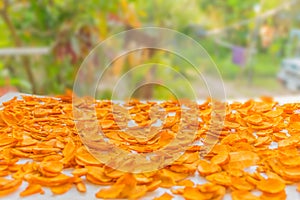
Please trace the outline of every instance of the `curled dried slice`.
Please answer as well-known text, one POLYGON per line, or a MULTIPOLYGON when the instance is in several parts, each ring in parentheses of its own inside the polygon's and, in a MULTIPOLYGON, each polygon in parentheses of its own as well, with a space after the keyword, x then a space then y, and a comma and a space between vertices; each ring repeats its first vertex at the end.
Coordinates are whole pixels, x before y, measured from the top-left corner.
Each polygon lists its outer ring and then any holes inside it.
POLYGON ((279 108, 279 109, 269 111, 269 112, 263 114, 268 117, 273 118, 280 116, 283 112, 283 110, 279 108))
POLYGON ((101 122, 101 126, 103 129, 107 129, 111 127, 112 125, 113 127, 114 121, 112 120, 102 120, 101 122))
POLYGON ((45 168, 39 168, 40 173, 45 177, 54 177, 58 175, 60 173, 55 173, 49 172, 45 170, 43 169, 45 168))
POLYGON ((114 199, 121 198, 120 195, 121 197, 121 192, 124 190, 125 186, 126 185, 115 185, 107 189, 101 189, 94 195, 98 198, 109 199, 114 199))
POLYGON ((249 191, 253 189, 254 189, 254 185, 250 183, 245 179, 247 178, 236 177, 232 177, 231 179, 232 183, 232 187, 233 187, 238 190, 249 191))
POLYGON ((188 177, 190 175, 186 173, 180 173, 174 172, 170 170, 166 169, 162 169, 158 174, 162 174, 166 176, 170 177, 175 181, 179 181, 184 179, 188 177))
POLYGON ((36 111, 35 109, 33 113, 34 117, 38 118, 42 117, 46 117, 48 114, 48 110, 44 109, 36 109, 36 111))
POLYGON ((229 164, 234 165, 236 165, 243 169, 244 168, 249 167, 255 165, 259 161, 259 157, 255 152, 249 151, 238 151, 234 152, 230 152, 230 160, 229 164))
POLYGON ((201 192, 198 188, 190 187, 185 187, 183 193, 183 197, 189 200, 197 200, 204 199, 202 200, 208 199, 212 199, 214 197, 214 193, 205 193, 201 192))
POLYGON ((274 194, 263 192, 264 193, 260 196, 260 200, 271 200, 269 199, 276 200, 282 200, 286 199, 286 193, 287 192, 284 191, 274 194))
POLYGON ((281 175, 286 179, 289 180, 296 181, 300 181, 300 167, 296 166, 298 167, 283 168, 281 169, 282 173, 281 175))
POLYGON ((160 186, 161 187, 166 188, 170 188, 174 186, 175 184, 176 186, 176 183, 173 177, 171 176, 169 176, 165 174, 160 174, 155 177, 159 178, 157 179, 161 181, 160 186))
POLYGON ((279 141, 278 144, 278 148, 283 148, 295 146, 298 142, 299 144, 299 140, 298 138, 294 138, 290 137, 279 141))
POLYGON ((230 158, 228 153, 226 151, 225 153, 221 153, 219 154, 214 156, 211 160, 212 163, 219 165, 222 165, 220 166, 227 164, 229 162, 230 158))
POLYGON ((99 181, 104 183, 107 182, 111 182, 112 180, 113 179, 105 175, 104 170, 103 168, 94 166, 86 166, 86 167, 88 170, 87 175, 88 175, 99 181))
POLYGON ((12 126, 17 124, 18 122, 18 121, 15 117, 13 113, 4 111, 3 111, 1 112, 0 113, 0 118, 2 118, 2 119, 8 126, 12 126))
POLYGON ((176 195, 182 195, 184 191, 184 188, 179 188, 177 189, 171 189, 171 192, 176 195))
POLYGON ((67 183, 62 185, 56 186, 52 186, 51 189, 52 193, 55 194, 63 194, 70 190, 71 189, 73 184, 71 183, 67 183))
POLYGON ((134 177, 133 175, 128 173, 119 178, 114 185, 107 189, 102 189, 98 192, 96 193, 96 197, 99 198, 127 198, 134 197, 138 198, 140 193, 144 194, 145 192, 146 194, 147 188, 145 185, 143 188, 139 187, 137 187, 137 182, 134 177))
POLYGON ((88 170, 87 168, 77 168, 73 170, 72 173, 74 176, 83 176, 87 174, 88 170))
POLYGON ((113 183, 111 182, 104 182, 100 181, 89 174, 86 175, 86 180, 90 182, 91 183, 98 185, 110 185, 113 183))
POLYGON ((165 192, 165 193, 158 197, 156 197, 152 200, 172 200, 173 198, 173 196, 168 193, 165 192))
POLYGON ((274 139, 275 141, 279 141, 285 139, 289 138, 288 137, 286 134, 286 133, 281 132, 277 132, 273 134, 274 139))
POLYGON ((23 177, 30 183, 34 183, 39 184, 43 186, 57 186, 62 185, 68 183, 72 183, 74 179, 74 177, 72 177, 62 174, 60 174, 55 177, 42 177, 38 175, 27 174, 23 177))
POLYGON ((195 164, 184 164, 176 165, 178 164, 174 164, 170 166, 170 170, 178 173, 186 173, 186 174, 190 173, 190 174, 194 173, 195 169, 196 171, 197 165, 195 164))
POLYGON ((283 182, 277 179, 270 178, 268 179, 264 179, 258 182, 257 187, 260 190, 264 192, 274 194, 279 193, 283 191, 284 191, 285 185, 283 182))
POLYGON ((80 165, 88 165, 97 166, 102 165, 97 159, 88 152, 84 146, 83 146, 79 148, 76 153, 76 162, 80 165))
POLYGON ((62 153, 63 153, 64 158, 62 159, 62 163, 65 164, 69 163, 74 157, 76 148, 76 147, 74 142, 70 137, 66 145, 65 144, 65 148, 64 148, 62 153))
POLYGON ((41 186, 42 185, 36 184, 29 184, 26 188, 25 190, 20 193, 20 196, 23 197, 39 193, 42 194, 44 194, 44 192, 41 186))
POLYGON ((105 170, 104 172, 106 176, 110 177, 111 178, 118 178, 124 175, 126 173, 118 170, 105 170))
POLYGON ((130 195, 128 195, 128 199, 137 199, 145 195, 147 191, 147 186, 143 185, 136 185, 138 186, 134 186, 136 187, 132 190, 130 195))
POLYGON ((226 121, 225 122, 224 126, 229 128, 232 129, 239 128, 240 126, 240 124, 238 123, 226 121))
POLYGON ((2 137, 0 140, 0 147, 3 146, 9 145, 17 142, 17 140, 11 137, 2 137))
POLYGON ((264 136, 266 137, 261 137, 257 138, 257 139, 254 145, 255 147, 259 147, 259 146, 267 144, 271 142, 271 140, 269 136, 264 136))
POLYGON ((6 179, 2 179, 5 183, 6 184, 1 185, 0 188, 0 197, 11 193, 15 191, 19 188, 22 183, 22 180, 21 179, 17 179, 6 181, 4 181, 6 179))
POLYGON ((246 120, 250 123, 255 125, 259 125, 263 120, 261 116, 262 115, 255 114, 253 115, 252 115, 248 117, 246 117, 246 120))
POLYGON ((178 186, 182 186, 193 187, 194 186, 194 182, 190 180, 186 179, 186 180, 179 181, 177 184, 178 186))
POLYGON ((230 186, 232 184, 231 179, 231 177, 225 172, 220 172, 218 173, 212 174, 208 176, 206 176, 206 178, 207 180, 216 184, 222 185, 225 186, 230 186))
POLYGON ((152 182, 153 180, 153 178, 152 177, 148 177, 143 174, 134 174, 135 179, 137 180, 138 184, 147 184, 152 182))
POLYGON ((152 183, 147 186, 147 190, 150 192, 156 190, 160 185, 162 181, 160 180, 155 180, 157 181, 153 181, 152 183))
POLYGON ((61 162, 57 161, 48 161, 44 162, 41 162, 40 164, 40 168, 42 168, 42 169, 51 173, 60 173, 63 169, 63 164, 61 162))
POLYGON ((217 144, 213 147, 212 152, 212 153, 219 154, 225 153, 229 153, 229 149, 230 147, 229 145, 217 144))
POLYGON ((231 194, 232 200, 242 200, 240 199, 247 200, 260 200, 260 197, 256 196, 250 192, 249 191, 241 190, 235 190, 234 192, 233 190, 231 194))
POLYGON ((80 183, 76 183, 76 189, 80 192, 86 192, 86 187, 84 183, 82 182, 78 182, 80 183))
POLYGON ((200 175, 205 176, 216 173, 221 171, 221 170, 220 166, 217 165, 213 163, 209 163, 209 162, 204 160, 200 160, 199 163, 198 168, 198 172, 199 170, 200 175))
POLYGON ((296 156, 287 156, 279 157, 279 161, 284 165, 288 167, 300 167, 300 156, 298 155, 294 155, 296 156))
POLYGON ((217 185, 213 183, 209 182, 204 184, 198 185, 197 186, 197 187, 201 192, 206 193, 210 193, 219 194, 221 196, 225 195, 225 189, 226 191, 225 187, 218 185, 217 185))
POLYGON ((269 122, 264 122, 264 121, 259 125, 251 125, 250 127, 254 129, 255 130, 264 130, 272 127, 273 125, 273 124, 269 122))

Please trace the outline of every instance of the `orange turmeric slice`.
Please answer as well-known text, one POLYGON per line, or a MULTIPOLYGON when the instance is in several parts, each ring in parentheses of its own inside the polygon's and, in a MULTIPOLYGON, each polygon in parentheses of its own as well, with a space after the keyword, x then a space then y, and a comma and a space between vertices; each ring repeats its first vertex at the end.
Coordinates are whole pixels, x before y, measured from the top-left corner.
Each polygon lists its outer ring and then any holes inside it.
POLYGON ((230 158, 228 153, 221 153, 217 155, 216 154, 213 158, 212 156, 211 162, 217 165, 221 165, 220 166, 224 165, 228 163, 230 158))
POLYGON ((70 190, 71 189, 73 184, 71 183, 67 183, 62 185, 56 186, 52 186, 51 189, 52 193, 55 194, 63 194, 70 190))
POLYGON ((213 198, 214 194, 215 193, 205 193, 201 192, 198 188, 190 187, 185 187, 183 193, 183 197, 190 200, 208 199, 209 199, 213 198))
POLYGON ((204 160, 200 160, 202 161, 199 161, 198 170, 200 174, 200 175, 205 176, 216 173, 221 171, 221 169, 218 165, 211 163, 208 162, 204 160))
POLYGON ((7 181, 5 185, 0 186, 0 196, 3 196, 11 193, 15 191, 19 188, 22 183, 22 180, 20 179, 17 179, 13 180, 9 180, 8 183, 7 181))
POLYGON ((270 179, 265 179, 258 182, 257 187, 260 190, 264 192, 274 194, 279 193, 283 191, 284 191, 285 185, 283 182, 277 179, 276 179, 268 178, 270 179))
POLYGON ((80 183, 76 183, 76 189, 80 192, 86 192, 86 187, 84 183, 82 182, 78 182, 80 183))
POLYGON ((42 194, 44 194, 44 192, 41 186, 42 185, 36 184, 29 184, 26 188, 25 190, 20 193, 20 196, 23 197, 39 193, 42 194))
POLYGON ((260 197, 256 196, 250 192, 249 191, 241 190, 235 190, 234 192, 233 190, 231 194, 232 200, 242 200, 240 199, 247 200, 260 200, 260 197))
POLYGON ((165 192, 165 193, 158 197, 156 197, 152 200, 172 200, 173 198, 173 196, 168 193, 165 192))

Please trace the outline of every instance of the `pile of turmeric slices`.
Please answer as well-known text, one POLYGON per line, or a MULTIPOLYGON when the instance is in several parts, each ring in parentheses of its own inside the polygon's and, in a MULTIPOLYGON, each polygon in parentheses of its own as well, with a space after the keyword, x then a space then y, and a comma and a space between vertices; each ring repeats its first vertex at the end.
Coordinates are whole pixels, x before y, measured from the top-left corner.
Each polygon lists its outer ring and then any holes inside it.
MULTIPOLYGON (((50 188, 53 194, 58 195, 66 193, 73 187, 81 193, 89 192, 86 183, 99 185, 99 191, 95 193, 95 197, 106 199, 137 199, 149 194, 159 188, 166 188, 165 193, 153 199, 160 200, 174 199, 179 195, 187 199, 222 199, 226 193, 230 193, 233 200, 248 199, 285 199, 287 195, 285 191, 286 185, 297 184, 300 180, 300 103, 286 104, 279 104, 271 98, 263 98, 259 101, 250 100, 246 102, 225 103, 225 121, 216 137, 216 143, 210 151, 203 155, 207 135, 211 134, 210 126, 211 122, 212 104, 211 99, 197 105, 199 122, 197 131, 193 142, 177 160, 163 168, 150 172, 133 173, 120 171, 110 167, 101 162, 93 156, 83 143, 75 125, 72 97, 69 93, 55 98, 45 97, 24 96, 20 99, 15 98, 0 105, 0 197, 16 192, 22 184, 26 184, 27 188, 19 193, 21 197, 44 194, 45 188, 50 188), (192 181, 191 177, 204 177, 208 183, 200 184, 192 181), (68 169, 71 173, 65 173, 68 169)), ((96 118, 109 142, 127 151, 146 152, 154 152, 168 144, 176 135, 179 129, 181 105, 177 101, 155 102, 142 102, 135 100, 122 104, 117 104, 110 101, 95 101, 87 98, 77 103, 84 105, 92 101, 96 111, 96 118), (121 118, 114 118, 112 106, 116 106, 118 113, 128 111, 129 116, 124 116, 132 119, 137 127, 151 126, 159 117, 150 117, 150 111, 153 107, 155 112, 162 112, 159 116, 163 124, 162 128, 153 135, 151 129, 146 140, 133 130, 131 134, 126 132, 121 118)), ((97 143, 97 136, 91 124, 91 133, 93 137, 93 148, 102 148, 97 143)))

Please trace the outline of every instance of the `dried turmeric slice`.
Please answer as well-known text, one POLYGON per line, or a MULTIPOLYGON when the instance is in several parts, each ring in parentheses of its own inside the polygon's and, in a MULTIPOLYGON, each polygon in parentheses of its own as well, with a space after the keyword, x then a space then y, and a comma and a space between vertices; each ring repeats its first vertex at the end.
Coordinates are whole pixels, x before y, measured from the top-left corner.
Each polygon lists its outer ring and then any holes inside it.
POLYGON ((197 186, 197 187, 201 192, 206 193, 210 193, 219 194, 220 196, 225 195, 225 189, 226 191, 225 187, 218 185, 217 185, 213 183, 209 182, 204 184, 198 185, 197 186))
POLYGON ((215 173, 207 176, 206 177, 207 180, 216 184, 222 185, 225 186, 230 186, 232 184, 231 179, 231 178, 227 173, 223 172, 217 172, 219 173, 215 173))
POLYGON ((41 186, 42 185, 36 184, 29 184, 26 188, 25 190, 20 193, 20 196, 23 197, 39 193, 42 194, 44 194, 44 192, 41 186))
POLYGON ((285 185, 282 181, 278 180, 279 179, 267 178, 269 179, 265 179, 258 182, 257 187, 260 190, 264 192, 274 194, 279 193, 283 191, 284 191, 285 185))
POLYGON ((182 180, 177 183, 178 186, 182 186, 193 187, 194 186, 194 182, 190 180, 182 180))
POLYGON ((77 168, 73 170, 72 173, 74 176, 80 176, 78 177, 86 175, 88 173, 88 169, 86 168, 77 168))
POLYGON ((109 199, 113 199, 122 198, 121 196, 121 192, 124 190, 125 186, 126 185, 115 185, 110 188, 106 189, 102 189, 95 194, 96 197, 98 198, 109 199))
POLYGON ((147 185, 147 190, 150 192, 156 190, 158 188, 159 188, 160 185, 162 181, 160 180, 155 180, 157 181, 153 181, 151 184, 147 185))
POLYGON ((13 180, 9 180, 8 183, 7 181, 5 185, 0 186, 0 196, 3 196, 11 193, 15 191, 19 188, 22 183, 22 180, 20 179, 17 179, 13 180))
POLYGON ((183 197, 186 199, 191 200, 208 199, 212 199, 214 195, 214 193, 205 193, 201 192, 198 188, 190 187, 185 187, 183 193, 183 197))
POLYGON ((13 138, 9 137, 3 137, 2 139, 1 137, 0 143, 0 147, 9 145, 17 142, 18 141, 13 138))
POLYGON ((87 175, 89 175, 95 179, 101 182, 111 182, 112 178, 109 177, 105 175, 104 170, 102 168, 94 166, 86 166, 86 167, 88 170, 87 175))
POLYGON ((71 183, 67 183, 62 185, 56 186, 52 186, 51 189, 52 193, 55 194, 63 194, 70 190, 73 184, 71 183))
POLYGON ((282 168, 282 175, 285 179, 295 181, 299 181, 300 179, 300 167, 296 166, 298 167, 282 168))
POLYGON ((134 190, 131 191, 131 193, 128 197, 128 199, 137 199, 145 195, 147 191, 147 186, 143 185, 139 185, 135 186, 134 190))
POLYGON ((262 115, 256 114, 249 116, 244 119, 247 120, 250 124, 259 125, 263 120, 261 116, 262 115))
POLYGON ((198 172, 199 170, 200 175, 205 176, 216 173, 221 171, 221 170, 220 166, 216 165, 217 164, 210 163, 204 160, 200 160, 199 163, 198 168, 198 172))
POLYGON ((228 163, 230 159, 229 154, 225 152, 226 153, 221 153, 219 154, 214 156, 211 160, 212 163, 216 164, 221 166, 226 164, 228 163))
POLYGON ((179 188, 177 189, 171 189, 171 192, 176 195, 182 195, 184 191, 184 188, 179 188))
POLYGON ((102 120, 101 122, 101 126, 103 129, 107 129, 111 127, 113 127, 111 126, 115 123, 114 122, 113 120, 102 120))
POLYGON ((235 177, 231 177, 232 187, 233 187, 238 190, 249 191, 254 189, 255 188, 253 184, 249 183, 246 179, 247 178, 235 177))
POLYGON ((84 183, 82 182, 78 182, 80 183, 76 183, 76 189, 80 192, 86 192, 86 187, 84 183))
POLYGON ((152 200, 172 200, 173 198, 173 196, 168 193, 165 192, 165 193, 158 197, 156 197, 152 200))
POLYGON ((242 200, 240 199, 247 200, 260 200, 260 197, 256 196, 250 192, 249 191, 241 190, 235 190, 234 192, 233 190, 231 194, 232 200, 242 200))
POLYGON ((279 108, 275 109, 277 110, 272 110, 266 113, 263 114, 268 117, 273 118, 280 116, 283 112, 283 110, 279 108))
POLYGON ((241 168, 245 168, 250 166, 257 165, 255 164, 259 161, 259 157, 255 152, 247 151, 238 151, 234 152, 230 152, 230 160, 229 164, 233 165, 234 164, 238 165, 241 168))
POLYGON ((159 180, 161 180, 160 187, 166 188, 170 188, 174 186, 175 184, 176 186, 176 183, 173 177, 171 176, 169 176, 164 174, 160 174, 158 177, 159 180))
POLYGON ((27 174, 23 177, 30 183, 34 183, 39 184, 43 186, 57 186, 62 185, 67 183, 71 183, 74 179, 74 177, 72 177, 62 174, 60 174, 55 177, 42 177, 38 175, 27 174))
POLYGON ((68 141, 68 142, 65 147, 62 153, 63 153, 64 158, 62 159, 62 163, 65 164, 66 164, 71 161, 74 157, 74 155, 76 148, 74 141, 70 138, 68 141))
POLYGON ((270 200, 268 199, 277 200, 281 200, 286 199, 286 193, 284 190, 280 192, 275 194, 264 192, 263 193, 260 197, 261 200, 270 200))
POLYGON ((80 165, 88 165, 97 166, 102 165, 97 159, 88 152, 84 146, 80 147, 76 152, 76 162, 80 165))
POLYGON ((296 155, 294 156, 287 156, 279 157, 279 161, 282 162, 280 163, 288 167, 300 167, 300 155, 296 155))
POLYGON ((49 172, 52 173, 60 173, 63 169, 63 164, 61 162, 57 161, 48 161, 46 162, 41 162, 40 164, 40 168, 44 169, 44 170, 49 172))

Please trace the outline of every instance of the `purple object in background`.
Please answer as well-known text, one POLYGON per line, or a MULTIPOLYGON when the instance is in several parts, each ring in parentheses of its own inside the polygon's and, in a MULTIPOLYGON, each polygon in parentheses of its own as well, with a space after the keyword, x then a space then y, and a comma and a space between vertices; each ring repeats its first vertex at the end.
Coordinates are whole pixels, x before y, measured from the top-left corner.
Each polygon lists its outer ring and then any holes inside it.
POLYGON ((245 66, 246 62, 246 49, 243 47, 237 46, 233 46, 232 49, 232 62, 237 65, 243 67, 245 66))

